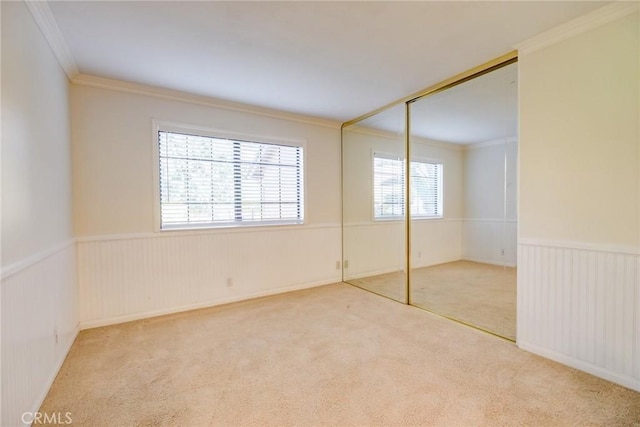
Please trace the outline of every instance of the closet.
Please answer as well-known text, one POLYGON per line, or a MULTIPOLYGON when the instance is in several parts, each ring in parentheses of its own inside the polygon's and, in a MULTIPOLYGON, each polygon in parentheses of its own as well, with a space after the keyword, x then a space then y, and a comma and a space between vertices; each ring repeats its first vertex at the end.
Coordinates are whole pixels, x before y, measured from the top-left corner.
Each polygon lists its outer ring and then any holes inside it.
POLYGON ((516 325, 517 201, 517 59, 513 56, 472 71, 463 76, 346 123, 342 130, 343 190, 343 281, 405 304, 409 304, 515 341, 516 325))

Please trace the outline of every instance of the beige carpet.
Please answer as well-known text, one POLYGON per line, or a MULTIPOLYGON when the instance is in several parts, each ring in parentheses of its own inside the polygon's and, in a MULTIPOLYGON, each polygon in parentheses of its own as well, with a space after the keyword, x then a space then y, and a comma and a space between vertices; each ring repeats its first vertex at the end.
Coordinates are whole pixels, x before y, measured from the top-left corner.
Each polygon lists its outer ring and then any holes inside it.
POLYGON ((395 272, 387 273, 371 276, 367 276, 355 279, 347 279, 346 282, 402 303, 407 303, 407 294, 406 275, 404 271, 399 271, 395 272))
POLYGON ((85 331, 80 334, 40 411, 71 413, 75 425, 90 426, 389 426, 552 425, 628 426, 640 423, 640 394, 516 349, 515 344, 412 307, 397 303, 346 284, 337 284, 210 309, 85 331))
MULTIPOLYGON (((413 269, 411 277, 411 300, 412 304, 438 314, 458 320, 512 340, 516 339, 516 269, 467 261, 456 261, 423 268, 413 269)), ((397 272, 351 280, 349 282, 363 288, 402 302, 406 300, 406 292, 403 272, 397 272)))

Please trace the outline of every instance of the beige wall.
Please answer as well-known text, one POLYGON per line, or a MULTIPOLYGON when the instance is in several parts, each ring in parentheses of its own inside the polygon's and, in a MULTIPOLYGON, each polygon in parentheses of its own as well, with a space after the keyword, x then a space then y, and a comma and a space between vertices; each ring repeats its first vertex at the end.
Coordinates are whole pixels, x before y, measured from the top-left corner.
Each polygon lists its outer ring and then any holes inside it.
POLYGON ((476 144, 467 146, 464 152, 464 217, 474 219, 500 219, 504 217, 511 220, 517 220, 516 204, 517 174, 517 141, 510 140, 505 143, 476 144), (506 213, 505 210, 505 161, 506 165, 506 213))
POLYGON ((23 2, 2 2, 2 206, 2 266, 6 267, 72 238, 70 130, 68 99, 68 81, 66 76, 23 2))
POLYGON ((2 224, 1 228, 2 262, 0 323, 1 327, 1 426, 24 425, 21 419, 23 413, 37 411, 76 336, 78 326, 76 253, 72 230, 71 156, 68 84, 67 78, 25 3, 2 1, 0 5, 1 14, 2 66, 2 178, 2 224))
MULTIPOLYGON (((640 170, 639 15, 635 13, 581 33, 538 50, 525 50, 520 56, 520 157, 518 274, 517 339, 519 347, 640 391, 640 287, 639 225, 640 221, 639 174, 640 170)), ((599 19, 589 19, 581 23, 596 24, 599 19)), ((618 2, 617 10, 628 6, 618 2)), ((569 27, 575 33, 580 25, 569 27)))
POLYGON ((156 166, 152 159, 152 120, 175 122, 216 129, 229 132, 275 138, 302 140, 306 141, 306 224, 314 225, 340 222, 340 133, 339 129, 262 116, 254 114, 143 95, 85 86, 73 85, 71 90, 73 155, 75 228, 77 236, 90 236, 154 232, 154 185, 153 170, 156 166))
POLYGON ((640 244, 639 153, 639 54, 638 13, 529 54, 522 55, 519 62, 520 80, 520 239, 529 238, 636 247, 640 244))
POLYGON ((78 276, 81 299, 80 327, 93 327, 262 296, 340 281, 340 130, 338 126, 325 126, 249 112, 120 91, 113 88, 101 88, 73 84, 71 94, 75 227, 78 239, 78 276), (305 197, 306 217, 304 226, 222 228, 207 230, 155 232, 154 172, 157 167, 153 160, 153 120, 191 125, 262 138, 305 141, 305 197))
POLYGON ((515 266, 517 258, 517 214, 516 210, 517 200, 517 157, 518 145, 516 139, 508 139, 507 142, 493 141, 467 146, 464 152, 464 197, 463 254, 463 258, 474 261, 515 266))
MULTIPOLYGON (((404 157, 405 146, 404 136, 376 130, 345 129, 344 170, 345 208, 345 223, 373 222, 373 154, 376 152, 404 157)), ((415 137, 412 141, 412 158, 418 160, 428 160, 441 162, 444 168, 443 185, 443 218, 448 219, 458 219, 462 217, 463 203, 462 196, 463 192, 462 147, 458 145, 415 137)))
MULTIPOLYGON (((345 272, 347 279, 403 269, 405 264, 405 221, 375 221, 373 217, 373 153, 377 152, 404 157, 404 135, 372 129, 355 128, 347 128, 344 133, 343 164, 344 217, 345 221, 343 255, 349 266, 345 272)), ((419 160, 429 160, 441 162, 444 170, 443 185, 443 219, 416 219, 412 225, 412 266, 422 267, 461 259, 461 227, 463 184, 463 152, 461 146, 417 137, 412 139, 412 158, 419 160)))

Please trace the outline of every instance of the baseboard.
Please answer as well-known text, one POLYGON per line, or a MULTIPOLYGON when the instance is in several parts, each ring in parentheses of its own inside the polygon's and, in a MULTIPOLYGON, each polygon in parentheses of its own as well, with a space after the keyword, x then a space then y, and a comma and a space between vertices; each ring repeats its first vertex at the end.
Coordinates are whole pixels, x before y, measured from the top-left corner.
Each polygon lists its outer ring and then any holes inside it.
POLYGON ((416 262, 412 262, 411 267, 413 269, 426 268, 440 265, 454 262, 461 261, 461 258, 456 258, 437 261, 437 262, 421 264, 416 262))
MULTIPOLYGON (((75 328, 72 337, 69 341, 64 350, 61 357, 56 362, 56 366, 47 380, 43 385, 41 393, 36 401, 30 409, 31 414, 38 412, 50 390, 70 350, 74 343, 77 338, 80 331, 80 325, 78 324, 75 328)), ((24 424, 26 427, 32 424, 24 424)))
POLYGON ((358 274, 349 276, 348 278, 345 278, 345 282, 347 280, 355 280, 367 277, 375 276, 385 274, 397 272, 403 270, 403 268, 389 268, 387 269, 377 270, 358 274))
POLYGON ((615 373, 608 370, 561 353, 539 347, 529 343, 518 340, 516 345, 521 349, 540 356, 574 368, 587 373, 623 386, 636 391, 640 391, 640 378, 635 378, 615 373))
POLYGON ((175 307, 145 312, 136 313, 102 319, 86 321, 80 322, 80 330, 83 330, 112 325, 155 317, 205 308, 213 307, 258 298, 275 295, 341 282, 342 278, 339 276, 325 280, 280 288, 237 296, 175 307))
POLYGON ((501 266, 511 267, 513 268, 517 266, 517 263, 504 263, 492 260, 488 260, 484 259, 469 257, 463 257, 462 259, 463 261, 467 261, 492 265, 501 266))

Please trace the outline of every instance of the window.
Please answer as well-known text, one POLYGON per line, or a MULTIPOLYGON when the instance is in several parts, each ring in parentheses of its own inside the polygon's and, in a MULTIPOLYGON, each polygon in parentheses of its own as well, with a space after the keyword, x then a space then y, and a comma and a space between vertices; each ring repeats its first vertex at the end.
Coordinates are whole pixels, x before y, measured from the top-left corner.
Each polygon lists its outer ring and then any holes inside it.
POLYGON ((374 154, 374 216, 376 219, 395 218, 401 218, 404 214, 404 161, 398 157, 374 154))
POLYGON ((166 229, 245 225, 288 224, 302 223, 304 218, 303 171, 303 148, 299 146, 283 145, 200 135, 196 133, 180 133, 158 130, 160 205, 160 229, 166 229))
MULTIPOLYGON (((405 159, 396 156, 375 153, 373 166, 374 184, 374 219, 399 219, 404 217, 405 207, 404 193, 405 173, 405 159)), ((411 216, 415 218, 442 218, 442 187, 443 165, 439 163, 418 161, 412 161, 411 166, 411 216)))

